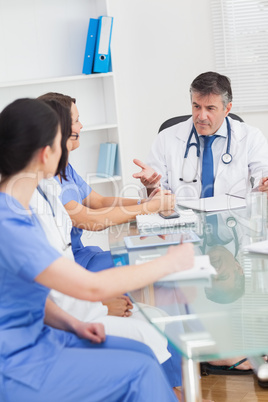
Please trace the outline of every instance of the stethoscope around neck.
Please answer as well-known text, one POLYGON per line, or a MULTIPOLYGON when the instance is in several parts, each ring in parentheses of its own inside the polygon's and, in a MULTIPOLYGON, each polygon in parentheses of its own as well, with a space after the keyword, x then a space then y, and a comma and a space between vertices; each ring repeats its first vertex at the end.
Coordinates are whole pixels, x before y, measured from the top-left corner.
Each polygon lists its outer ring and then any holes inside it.
MULTIPOLYGON (((198 162, 200 155, 200 140, 195 128, 194 123, 187 142, 182 168, 182 177, 178 180, 188 183, 193 182, 197 182, 196 176, 198 169, 198 162), (188 155, 192 147, 196 147, 196 163, 194 169, 191 162, 191 166, 187 161, 188 155), (195 142, 191 142, 193 135, 195 138, 195 142)), ((229 164, 232 160, 232 155, 230 154, 231 138, 231 129, 229 120, 226 116, 227 128, 227 143, 226 152, 222 155, 221 159, 224 164, 229 164)))
POLYGON ((53 218, 55 222, 57 229, 62 241, 63 245, 62 250, 64 251, 68 249, 72 245, 70 241, 70 243, 66 243, 56 221, 56 217, 55 212, 51 203, 47 196, 44 192, 40 186, 39 184, 37 187, 37 189, 39 193, 44 199, 48 204, 50 208, 52 215, 53 218))

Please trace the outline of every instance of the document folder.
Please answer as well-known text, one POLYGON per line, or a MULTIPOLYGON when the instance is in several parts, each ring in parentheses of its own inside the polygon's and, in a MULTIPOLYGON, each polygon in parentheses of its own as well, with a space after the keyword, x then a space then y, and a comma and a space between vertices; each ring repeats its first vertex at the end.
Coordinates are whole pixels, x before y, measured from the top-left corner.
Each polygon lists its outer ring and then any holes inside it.
POLYGON ((82 73, 85 74, 91 74, 92 72, 96 44, 99 20, 97 19, 90 19, 89 22, 87 38, 85 50, 84 61, 82 73))
POLYGON ((109 176, 109 172, 111 153, 111 143, 101 143, 100 145, 99 156, 98 160, 97 171, 96 176, 102 177, 106 177, 109 176))
POLYGON ((109 175, 112 176, 114 175, 115 167, 116 154, 117 148, 117 144, 115 143, 111 143, 111 151, 110 158, 109 171, 109 175))
POLYGON ((106 73, 109 71, 110 61, 110 45, 112 29, 113 21, 113 17, 101 16, 103 17, 99 17, 99 24, 98 28, 97 41, 95 53, 93 71, 95 73, 106 73))

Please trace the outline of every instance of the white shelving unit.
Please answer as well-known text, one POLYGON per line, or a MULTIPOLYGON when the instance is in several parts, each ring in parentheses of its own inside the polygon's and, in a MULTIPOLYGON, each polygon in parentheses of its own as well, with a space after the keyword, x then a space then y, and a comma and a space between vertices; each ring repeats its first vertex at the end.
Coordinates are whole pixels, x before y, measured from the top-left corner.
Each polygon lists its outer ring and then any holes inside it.
POLYGON ((22 6, 21 0, 12 0, 11 4, 4 2, 0 5, 1 22, 0 27, 0 65, 4 67, 0 73, 0 110, 17 98, 26 97, 37 97, 47 92, 57 92, 70 95, 76 99, 80 120, 83 125, 80 140, 81 146, 70 154, 70 161, 79 174, 100 193, 104 195, 119 194, 122 184, 120 157, 119 130, 117 120, 114 79, 113 73, 81 75, 89 18, 97 18, 102 15, 108 15, 106 0, 78 0, 74 2, 70 0, 49 0, 45 2, 38 2, 30 0, 22 6), (100 143, 108 141, 118 143, 118 162, 115 177, 97 177, 96 173, 100 143), (15 47, 19 48, 18 52, 24 52, 25 56, 14 71, 13 58, 15 47), (19 34, 19 39, 5 33, 5 28, 11 33, 14 28, 19 34), (13 26, 8 26, 8 20, 13 22, 13 26))

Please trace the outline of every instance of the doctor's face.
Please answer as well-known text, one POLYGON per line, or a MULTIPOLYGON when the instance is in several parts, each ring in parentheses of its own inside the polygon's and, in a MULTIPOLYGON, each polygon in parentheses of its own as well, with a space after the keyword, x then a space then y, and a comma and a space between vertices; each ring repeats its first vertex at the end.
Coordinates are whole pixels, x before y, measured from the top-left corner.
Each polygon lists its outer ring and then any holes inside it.
POLYGON ((210 262, 217 272, 217 275, 213 278, 212 283, 212 288, 206 290, 206 294, 210 295, 209 299, 223 299, 226 303, 229 298, 229 302, 233 299, 240 297, 243 289, 244 274, 241 266, 235 258, 232 253, 223 246, 218 245, 211 248, 207 253, 210 258, 210 262))
POLYGON ((227 107, 224 106, 221 95, 217 95, 211 94, 206 96, 202 96, 196 92, 192 92, 192 110, 193 122, 198 134, 203 135, 213 135, 219 129, 222 124, 224 119, 230 111, 232 106, 231 102, 227 104, 227 107))

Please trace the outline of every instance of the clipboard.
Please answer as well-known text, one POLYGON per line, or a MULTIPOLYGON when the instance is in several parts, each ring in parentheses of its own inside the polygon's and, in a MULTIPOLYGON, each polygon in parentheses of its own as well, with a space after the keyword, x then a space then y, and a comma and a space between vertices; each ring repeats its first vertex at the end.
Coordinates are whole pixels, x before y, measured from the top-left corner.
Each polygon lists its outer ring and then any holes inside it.
POLYGON ((177 205, 181 206, 195 210, 207 212, 213 212, 227 210, 242 208, 246 208, 246 202, 245 198, 239 196, 226 194, 222 194, 214 197, 210 197, 191 200, 176 200, 177 205))

